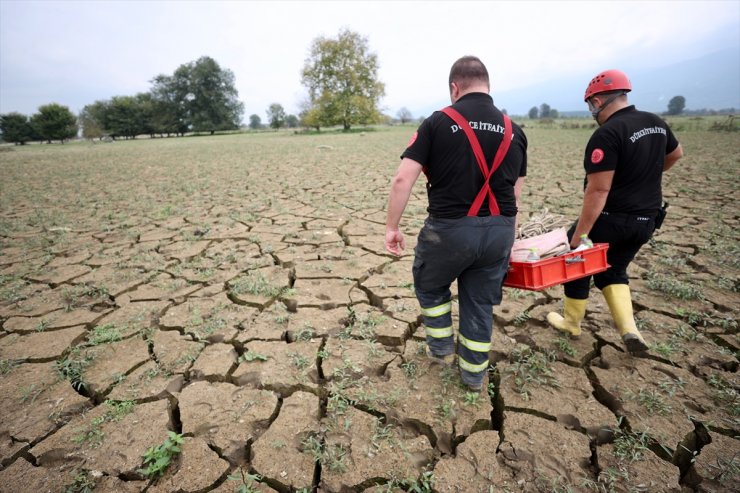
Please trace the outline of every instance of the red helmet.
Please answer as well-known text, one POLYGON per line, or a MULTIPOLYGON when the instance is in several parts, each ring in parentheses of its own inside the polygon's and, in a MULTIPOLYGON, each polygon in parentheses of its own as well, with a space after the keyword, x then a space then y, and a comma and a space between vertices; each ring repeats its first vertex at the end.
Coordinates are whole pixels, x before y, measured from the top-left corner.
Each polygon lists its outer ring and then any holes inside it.
POLYGON ((585 92, 584 101, 586 101, 592 96, 596 94, 609 91, 620 90, 627 92, 631 91, 632 87, 630 82, 626 74, 616 69, 611 69, 600 73, 591 80, 585 92))

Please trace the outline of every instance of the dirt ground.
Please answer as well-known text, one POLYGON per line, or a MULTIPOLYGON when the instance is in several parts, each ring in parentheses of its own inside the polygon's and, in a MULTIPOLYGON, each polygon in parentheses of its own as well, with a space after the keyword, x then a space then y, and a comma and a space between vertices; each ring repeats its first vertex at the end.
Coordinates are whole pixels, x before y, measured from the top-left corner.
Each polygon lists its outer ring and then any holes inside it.
MULTIPOLYGON (((630 272, 636 319, 652 350, 644 357, 631 357, 624 350, 601 294, 593 290, 581 338, 563 338, 543 322, 547 312, 561 309, 562 287, 536 292, 506 288, 503 304, 496 308, 491 365, 483 392, 466 392, 454 370, 428 363, 411 276, 414 241, 425 216, 425 189, 418 183, 403 222, 408 242, 405 256, 394 258, 382 248, 388 185, 412 127, 343 135, 302 136, 285 133, 12 147, 0 151, 0 492, 88 491, 137 492, 401 492, 681 492, 740 491, 740 379, 738 375, 738 273, 740 269, 737 198, 740 132, 677 131, 687 155, 665 178, 664 194, 671 207, 664 226, 638 256, 630 272), (179 452, 167 453, 168 440, 180 441, 179 452), (162 466, 163 475, 145 473, 146 466, 162 466)), ((546 208, 573 220, 581 203, 582 151, 591 129, 526 128, 530 143, 529 173, 523 199, 522 221, 546 208)))

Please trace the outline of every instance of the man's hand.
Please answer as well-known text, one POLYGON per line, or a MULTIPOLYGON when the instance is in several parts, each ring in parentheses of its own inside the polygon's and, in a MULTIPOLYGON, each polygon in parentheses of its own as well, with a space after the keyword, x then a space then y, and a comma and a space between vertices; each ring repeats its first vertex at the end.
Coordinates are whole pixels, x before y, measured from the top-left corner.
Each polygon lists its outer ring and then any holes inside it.
POLYGON ((422 165, 411 159, 407 158, 403 158, 396 174, 392 182, 387 211, 385 245, 386 249, 391 253, 398 256, 405 248, 405 243, 403 235, 399 230, 399 225, 401 217, 409 199, 412 189, 422 170, 422 165))
POLYGON ((405 242, 403 234, 397 229, 393 230, 387 230, 385 237, 385 246, 388 251, 398 257, 405 248, 405 242))

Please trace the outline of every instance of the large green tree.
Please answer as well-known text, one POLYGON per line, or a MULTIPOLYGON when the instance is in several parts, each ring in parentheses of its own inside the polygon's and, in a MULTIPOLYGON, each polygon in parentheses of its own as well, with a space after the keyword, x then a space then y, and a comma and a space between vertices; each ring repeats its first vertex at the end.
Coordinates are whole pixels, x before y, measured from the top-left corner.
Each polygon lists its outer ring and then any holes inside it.
POLYGON ((2 140, 6 142, 11 142, 22 145, 29 141, 33 140, 34 136, 34 130, 28 117, 18 112, 12 112, 0 116, 0 131, 2 134, 2 140))
POLYGON ((162 75, 155 77, 152 92, 153 100, 160 111, 154 112, 163 116, 162 120, 156 126, 180 133, 189 130, 197 132, 214 132, 220 130, 231 130, 239 128, 243 111, 243 105, 238 99, 238 92, 235 87, 235 78, 232 71, 221 68, 214 59, 204 56, 195 61, 179 66, 172 76, 162 75))
POLYGON ((668 104, 668 115, 678 115, 682 113, 685 107, 686 99, 682 96, 679 95, 672 97, 668 104))
POLYGON ((352 125, 374 123, 380 121, 379 100, 384 96, 385 86, 378 78, 378 56, 370 52, 366 38, 346 29, 341 31, 336 39, 321 37, 314 40, 302 72, 302 84, 307 88, 311 107, 304 115, 304 121, 309 120, 312 127, 336 125, 342 125, 345 130, 349 130, 352 125))
POLYGON ((227 69, 222 69, 214 59, 205 56, 187 65, 190 77, 190 92, 193 96, 190 102, 190 114, 193 130, 197 132, 208 131, 212 134, 217 130, 231 130, 239 128, 243 111, 243 105, 238 99, 238 92, 235 87, 235 77, 232 71, 227 69))
POLYGON ((74 114, 70 111, 68 107, 55 103, 39 106, 38 112, 31 117, 31 123, 41 139, 46 140, 49 144, 53 140, 58 140, 62 142, 76 136, 78 129, 77 120, 74 114))

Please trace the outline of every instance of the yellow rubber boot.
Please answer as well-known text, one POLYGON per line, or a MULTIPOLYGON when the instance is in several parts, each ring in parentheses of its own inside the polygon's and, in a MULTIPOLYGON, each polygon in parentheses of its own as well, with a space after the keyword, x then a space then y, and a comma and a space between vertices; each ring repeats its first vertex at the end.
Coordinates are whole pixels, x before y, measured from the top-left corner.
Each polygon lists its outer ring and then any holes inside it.
POLYGON ((566 296, 564 299, 564 317, 554 311, 547 314, 546 318, 549 324, 560 331, 566 332, 574 336, 579 336, 581 333, 581 322, 585 315, 587 299, 573 299, 566 296))
POLYGON ((617 328, 627 349, 631 353, 636 353, 648 350, 648 347, 638 329, 634 320, 630 289, 628 285, 624 284, 613 284, 607 286, 602 290, 617 328))

